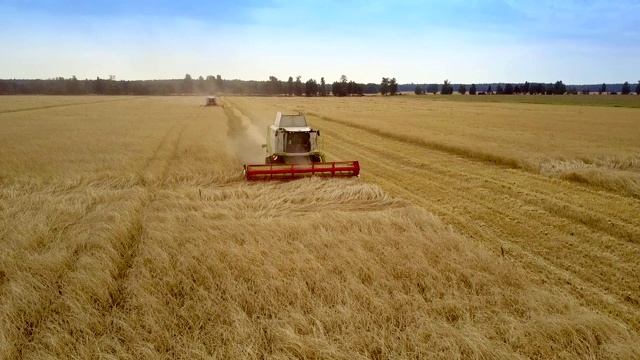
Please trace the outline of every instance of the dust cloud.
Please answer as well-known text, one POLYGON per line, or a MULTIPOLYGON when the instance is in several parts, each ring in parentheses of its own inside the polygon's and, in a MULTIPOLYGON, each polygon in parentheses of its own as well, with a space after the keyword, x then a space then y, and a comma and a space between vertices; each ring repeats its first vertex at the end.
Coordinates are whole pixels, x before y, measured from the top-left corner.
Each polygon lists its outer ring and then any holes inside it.
POLYGON ((250 164, 255 163, 260 164, 265 162, 266 152, 262 145, 266 143, 266 128, 262 131, 252 123, 250 119, 239 111, 231 106, 226 105, 225 108, 228 120, 228 130, 229 142, 233 152, 239 161, 244 164, 250 164))

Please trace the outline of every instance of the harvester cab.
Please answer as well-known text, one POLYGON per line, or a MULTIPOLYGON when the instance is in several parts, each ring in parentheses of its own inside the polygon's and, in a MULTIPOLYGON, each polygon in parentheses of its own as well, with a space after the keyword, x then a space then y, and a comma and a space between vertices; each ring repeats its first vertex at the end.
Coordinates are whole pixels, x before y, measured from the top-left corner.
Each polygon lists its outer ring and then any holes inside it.
POLYGON ((266 164, 277 163, 292 163, 299 164, 324 161, 324 156, 319 149, 318 143, 319 137, 319 131, 310 128, 303 114, 291 115, 284 115, 278 111, 274 124, 268 127, 267 142, 265 146, 267 150, 267 155, 265 161, 266 164))
POLYGON ((278 111, 273 125, 269 126, 267 130, 267 142, 264 146, 266 150, 265 164, 253 165, 245 165, 245 173, 248 180, 290 179, 311 176, 346 177, 359 176, 359 161, 325 162, 325 157, 319 146, 320 131, 311 129, 304 115, 300 113, 293 115, 284 115, 278 111))

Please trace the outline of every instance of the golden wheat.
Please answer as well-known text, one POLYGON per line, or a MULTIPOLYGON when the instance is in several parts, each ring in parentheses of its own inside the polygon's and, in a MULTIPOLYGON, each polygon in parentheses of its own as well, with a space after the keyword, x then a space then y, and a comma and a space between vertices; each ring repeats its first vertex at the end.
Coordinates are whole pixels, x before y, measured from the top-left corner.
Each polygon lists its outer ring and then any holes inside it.
MULTIPOLYGON (((327 120, 360 127, 397 140, 416 142, 434 149, 446 151, 455 154, 566 178, 578 178, 583 182, 640 197, 640 151, 638 109, 527 104, 430 101, 420 97, 406 96, 396 98, 372 97, 340 99, 332 98, 278 98, 271 101, 273 108, 284 108, 304 111, 327 120)), ((254 106, 242 106, 249 111, 254 106)), ((238 98, 241 103, 248 100, 238 98)))
MULTIPOLYGON (((260 128, 274 116, 272 103, 255 100, 239 108, 203 108, 199 97, 160 97, 152 98, 103 98, 118 102, 90 103, 0 113, 0 242, 0 358, 374 358, 637 358, 640 354, 640 338, 632 322, 638 307, 627 318, 616 313, 616 307, 596 308, 542 270, 537 276, 530 265, 518 257, 516 243, 509 243, 504 257, 495 253, 483 239, 477 242, 458 233, 469 233, 452 217, 443 216, 455 229, 430 214, 426 202, 438 203, 418 191, 402 192, 405 183, 427 186, 414 178, 402 180, 393 172, 381 172, 368 162, 363 179, 306 179, 291 182, 247 183, 241 175, 241 163, 260 156, 260 128)), ((312 125, 321 124, 330 157, 337 158, 353 149, 344 137, 361 136, 365 146, 371 134, 314 117, 312 125)), ((624 215, 617 220, 632 234, 636 234, 624 215)), ((372 163, 380 154, 368 149, 372 163)), ((582 280, 568 272, 567 281, 582 280)), ((415 148, 406 147, 409 162, 415 148)), ((467 218, 475 226, 480 220, 467 218)))
MULTIPOLYGON (((262 123, 277 110, 321 109, 333 117, 310 115, 313 126, 323 130, 325 151, 334 159, 359 159, 362 166, 362 178, 431 211, 471 239, 478 241, 491 250, 515 260, 535 277, 557 289, 567 291, 582 305, 608 314, 626 323, 637 332, 640 328, 640 279, 636 270, 640 265, 640 219, 637 215, 640 204, 637 198, 628 196, 633 182, 612 187, 612 175, 604 168, 593 170, 608 174, 601 180, 606 186, 586 186, 598 181, 597 177, 569 182, 542 174, 535 168, 519 165, 524 159, 504 158, 501 154, 484 153, 482 141, 475 143, 473 138, 459 136, 458 142, 464 142, 467 150, 455 148, 448 144, 439 145, 420 138, 419 125, 412 134, 395 134, 380 128, 398 126, 410 129, 404 118, 391 110, 394 99, 333 99, 243 98, 228 98, 256 123, 262 123), (373 121, 363 125, 367 116, 387 117, 387 123, 373 121), (613 193, 602 192, 598 187, 611 189, 613 193), (342 117, 334 117, 337 110, 343 112, 342 117), (362 105, 371 101, 370 108, 362 105)), ((575 151, 590 151, 590 142, 567 141, 575 151)), ((627 151, 623 145, 618 152, 611 148, 609 157, 619 159, 627 151)), ((504 110, 500 104, 494 108, 486 108, 487 113, 503 116, 504 110)), ((522 104, 520 112, 528 111, 531 107, 545 117, 547 113, 533 105, 522 104)), ((454 128, 451 133, 464 133, 464 127, 457 129, 450 125, 431 125, 440 129, 454 128)), ((538 131, 529 130, 525 138, 541 137, 538 131)), ((587 129, 576 129, 583 134, 594 132, 587 123, 587 129)), ((451 120, 460 122, 460 114, 452 112, 451 120)), ((528 147, 526 142, 514 145, 515 149, 528 147)), ((426 106, 421 111, 444 111, 426 106)), ((519 128, 519 122, 513 122, 512 132, 519 128)), ((626 133, 633 134, 633 125, 629 124, 626 133)), ((629 177, 619 177, 618 182, 628 181, 629 177)), ((400 106, 408 100, 397 98, 400 106)), ((479 118, 477 126, 481 128, 483 119, 479 118)), ((606 124, 594 126, 603 129, 606 124)), ((613 133, 623 133, 619 128, 613 133)), ((492 136, 490 131, 482 136, 492 136)))

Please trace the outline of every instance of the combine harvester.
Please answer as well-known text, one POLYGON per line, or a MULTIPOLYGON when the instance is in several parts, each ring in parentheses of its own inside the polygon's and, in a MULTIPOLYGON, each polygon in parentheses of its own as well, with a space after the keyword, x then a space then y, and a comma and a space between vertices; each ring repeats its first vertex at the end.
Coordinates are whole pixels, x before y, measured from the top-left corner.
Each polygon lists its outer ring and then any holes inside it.
POLYGON ((205 100, 205 105, 203 106, 218 106, 217 98, 214 96, 208 96, 205 100))
POLYGON ((360 169, 358 161, 325 162, 324 154, 319 150, 318 142, 320 135, 320 131, 311 129, 302 113, 295 115, 284 115, 279 111, 276 116, 274 125, 269 126, 267 136, 266 153, 265 164, 245 165, 244 168, 247 180, 286 180, 312 176, 335 177, 348 177, 359 176, 360 169))

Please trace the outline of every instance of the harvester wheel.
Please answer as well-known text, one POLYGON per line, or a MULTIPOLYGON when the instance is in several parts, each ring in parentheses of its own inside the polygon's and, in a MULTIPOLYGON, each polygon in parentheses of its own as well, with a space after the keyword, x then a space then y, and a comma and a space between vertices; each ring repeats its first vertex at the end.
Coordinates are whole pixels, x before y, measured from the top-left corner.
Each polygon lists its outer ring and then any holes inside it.
POLYGON ((267 156, 265 159, 265 164, 285 164, 284 157, 278 156, 267 156))

